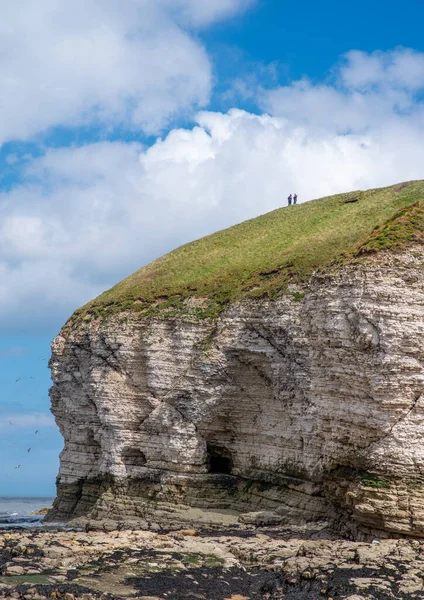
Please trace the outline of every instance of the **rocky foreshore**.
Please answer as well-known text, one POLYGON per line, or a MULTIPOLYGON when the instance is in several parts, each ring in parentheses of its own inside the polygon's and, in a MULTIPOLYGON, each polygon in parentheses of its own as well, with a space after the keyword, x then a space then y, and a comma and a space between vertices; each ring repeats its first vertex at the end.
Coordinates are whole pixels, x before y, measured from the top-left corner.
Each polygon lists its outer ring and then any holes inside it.
POLYGON ((190 529, 177 531, 67 531, 13 530, 0 532, 0 598, 35 600, 62 598, 66 600, 83 600, 129 598, 148 600, 254 600, 258 599, 315 600, 409 600, 424 598, 424 541, 397 539, 362 542, 334 539, 326 529, 299 527, 297 531, 276 527, 259 527, 254 530, 211 531, 190 529))

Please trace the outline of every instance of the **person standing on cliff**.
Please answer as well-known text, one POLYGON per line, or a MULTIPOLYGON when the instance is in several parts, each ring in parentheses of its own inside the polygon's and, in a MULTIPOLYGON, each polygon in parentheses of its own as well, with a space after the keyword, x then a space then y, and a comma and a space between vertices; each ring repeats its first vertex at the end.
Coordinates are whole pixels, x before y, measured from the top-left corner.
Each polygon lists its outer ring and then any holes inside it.
POLYGON ((296 193, 295 193, 293 197, 293 204, 297 204, 297 199, 298 197, 296 193))
POLYGON ((290 192, 290 195, 288 197, 288 205, 291 205, 292 203, 292 195, 290 192))

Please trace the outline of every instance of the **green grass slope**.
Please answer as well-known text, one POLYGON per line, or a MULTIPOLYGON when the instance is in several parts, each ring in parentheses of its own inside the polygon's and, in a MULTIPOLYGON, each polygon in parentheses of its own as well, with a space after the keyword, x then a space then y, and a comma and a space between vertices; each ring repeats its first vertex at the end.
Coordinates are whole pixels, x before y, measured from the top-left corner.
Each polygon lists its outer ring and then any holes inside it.
POLYGON ((400 247, 413 240, 423 229, 423 209, 420 201, 424 198, 424 181, 415 181, 385 188, 351 192, 279 209, 180 247, 139 270, 77 311, 74 318, 106 315, 130 309, 146 315, 157 314, 166 309, 167 314, 187 310, 184 300, 190 297, 203 298, 204 302, 193 311, 200 317, 209 317, 219 313, 230 302, 243 297, 271 297, 286 292, 288 283, 306 281, 316 269, 323 268, 337 261, 354 259, 368 252, 400 247), (344 204, 344 199, 358 196, 359 202, 344 204))

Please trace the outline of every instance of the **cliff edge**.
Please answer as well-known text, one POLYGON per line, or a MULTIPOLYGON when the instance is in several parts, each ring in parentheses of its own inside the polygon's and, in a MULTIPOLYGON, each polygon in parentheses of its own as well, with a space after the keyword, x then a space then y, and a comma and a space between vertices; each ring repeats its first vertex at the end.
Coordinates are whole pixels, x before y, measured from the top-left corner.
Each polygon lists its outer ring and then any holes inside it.
POLYGON ((330 522, 344 531, 424 536, 424 210, 424 182, 410 182, 388 188, 343 194, 275 211, 180 248, 145 267, 75 313, 53 342, 50 365, 54 384, 51 390, 52 410, 66 443, 61 458, 57 497, 48 520, 112 519, 116 523, 132 525, 154 521, 177 527, 182 521, 229 524, 330 522))

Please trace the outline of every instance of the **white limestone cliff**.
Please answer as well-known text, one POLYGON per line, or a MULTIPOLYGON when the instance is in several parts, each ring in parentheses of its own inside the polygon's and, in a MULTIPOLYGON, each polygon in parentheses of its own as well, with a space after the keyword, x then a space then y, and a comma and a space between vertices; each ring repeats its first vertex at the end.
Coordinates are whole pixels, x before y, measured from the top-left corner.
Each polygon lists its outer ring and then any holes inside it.
POLYGON ((387 254, 313 278, 297 295, 286 295, 274 301, 244 301, 232 306, 215 321, 180 319, 143 319, 130 311, 101 320, 81 320, 75 328, 65 328, 53 342, 51 406, 65 441, 58 481, 58 496, 49 519, 66 519, 84 516, 128 521, 144 516, 150 509, 167 516, 178 506, 235 510, 241 512, 268 510, 286 520, 336 518, 356 528, 424 536, 424 283, 422 246, 417 246, 400 255, 387 254))

